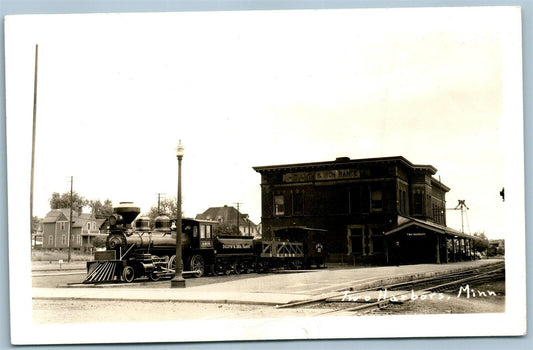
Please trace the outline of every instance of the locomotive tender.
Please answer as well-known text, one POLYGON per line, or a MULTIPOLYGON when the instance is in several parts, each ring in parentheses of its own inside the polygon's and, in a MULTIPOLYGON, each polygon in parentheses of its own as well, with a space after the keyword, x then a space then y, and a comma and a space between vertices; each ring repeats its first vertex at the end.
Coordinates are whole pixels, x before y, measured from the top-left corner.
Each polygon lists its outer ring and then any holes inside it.
MULTIPOLYGON (((224 235, 215 235, 214 230, 218 223, 214 221, 189 219, 182 219, 182 256, 185 273, 199 277, 207 273, 214 275, 222 274, 260 272, 275 268, 299 269, 314 264, 318 267, 323 266, 326 254, 319 236, 326 231, 295 226, 278 230, 280 236, 271 241, 265 241, 248 236, 224 235)), ((135 206, 130 202, 122 202, 113 209, 113 214, 107 220, 109 228, 105 251, 95 251, 94 260, 87 263, 87 275, 84 283, 91 283, 109 281, 119 281, 132 282, 137 278, 145 276, 154 281, 173 276, 175 272, 176 230, 168 216, 161 215, 156 218, 152 230, 150 219, 140 216, 140 208, 135 206)))

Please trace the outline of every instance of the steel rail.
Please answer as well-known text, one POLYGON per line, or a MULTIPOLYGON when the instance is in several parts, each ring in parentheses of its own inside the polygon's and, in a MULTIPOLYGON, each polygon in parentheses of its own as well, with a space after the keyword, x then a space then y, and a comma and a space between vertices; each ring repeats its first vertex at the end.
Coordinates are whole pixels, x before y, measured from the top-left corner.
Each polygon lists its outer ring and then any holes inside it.
MULTIPOLYGON (((433 277, 417 279, 405 282, 395 283, 387 285, 383 285, 378 288, 372 287, 354 291, 350 287, 350 291, 354 293, 360 293, 368 291, 377 291, 385 289, 396 288, 403 286, 411 286, 411 289, 417 285, 427 284, 431 282, 439 282, 468 275, 476 274, 466 278, 471 278, 477 276, 479 276, 480 270, 489 270, 489 273, 494 270, 504 269, 500 266, 505 263, 499 263, 493 265, 478 267, 458 272, 433 277)), ((346 292, 346 290, 329 293, 305 300, 295 302, 276 306, 276 308, 287 308, 294 307, 326 301, 327 299, 344 296, 346 292)), ((376 304, 379 303, 369 303, 361 306, 376 304)), ((346 309, 341 309, 338 311, 342 311, 346 309)), ((463 280, 455 280, 455 282, 463 280)), ((330 311, 325 313, 332 312, 330 311)))
MULTIPOLYGON (((420 290, 420 294, 418 292, 417 297, 433 293, 436 291, 447 290, 455 286, 463 284, 466 282, 492 280, 494 277, 502 275, 504 270, 503 266, 491 271, 450 282, 445 283, 420 290)), ((340 312, 350 312, 363 310, 373 308, 380 308, 393 302, 389 299, 379 300, 377 302, 367 303, 354 307, 331 310, 312 316, 320 316, 340 312)), ((396 298, 413 293, 409 292, 403 293, 395 295, 396 298)), ((412 299, 408 298, 401 301, 401 303, 410 301, 412 299)))

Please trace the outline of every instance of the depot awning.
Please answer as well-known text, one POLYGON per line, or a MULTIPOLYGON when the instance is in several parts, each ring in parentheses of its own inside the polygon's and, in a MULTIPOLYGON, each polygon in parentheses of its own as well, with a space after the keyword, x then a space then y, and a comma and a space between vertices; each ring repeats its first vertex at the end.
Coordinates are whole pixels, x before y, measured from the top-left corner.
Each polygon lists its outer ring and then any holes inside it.
POLYGON ((440 234, 444 235, 448 235, 456 237, 472 239, 477 240, 481 240, 483 239, 470 235, 466 234, 454 229, 428 221, 423 220, 410 217, 398 216, 398 226, 384 233, 385 236, 392 235, 403 231, 409 228, 420 228, 424 229, 440 234))

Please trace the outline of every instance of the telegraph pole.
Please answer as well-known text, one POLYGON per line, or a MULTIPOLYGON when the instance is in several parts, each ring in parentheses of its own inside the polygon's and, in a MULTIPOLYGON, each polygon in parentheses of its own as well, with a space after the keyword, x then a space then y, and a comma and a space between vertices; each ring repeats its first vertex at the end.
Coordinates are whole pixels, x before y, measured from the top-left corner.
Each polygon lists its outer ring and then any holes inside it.
POLYGON ((34 171, 35 149, 36 123, 37 99, 37 80, 38 74, 37 76, 38 62, 38 45, 36 45, 35 50, 35 58, 34 81, 34 90, 33 113, 32 141, 31 171, 30 190, 30 244, 31 244, 33 228, 33 198, 34 176, 34 171))
POLYGON ((73 176, 71 176, 71 181, 70 200, 70 210, 69 221, 68 240, 68 261, 70 264, 71 258, 71 250, 72 230, 72 216, 73 196, 73 176))
POLYGON ((166 193, 156 193, 158 196, 158 210, 157 214, 159 215, 160 213, 161 215, 160 206, 161 195, 166 193))
POLYGON ((237 205, 237 227, 238 235, 240 235, 240 219, 239 221, 240 217, 240 204, 243 204, 239 202, 235 202, 237 203, 233 203, 237 205))

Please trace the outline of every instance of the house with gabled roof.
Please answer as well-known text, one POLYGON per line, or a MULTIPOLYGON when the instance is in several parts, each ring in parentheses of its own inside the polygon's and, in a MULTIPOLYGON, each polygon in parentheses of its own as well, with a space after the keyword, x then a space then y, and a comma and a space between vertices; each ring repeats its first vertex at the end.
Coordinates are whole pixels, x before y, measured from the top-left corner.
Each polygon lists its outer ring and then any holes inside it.
MULTIPOLYGON (((43 249, 67 249, 69 246, 69 226, 70 208, 52 209, 42 220, 43 238, 43 249)), ((72 232, 70 246, 71 248, 85 251, 93 248, 92 240, 101 233, 94 214, 84 213, 79 213, 76 211, 72 211, 72 232)))
POLYGON ((202 213, 196 215, 196 220, 209 220, 218 222, 218 230, 222 233, 230 233, 235 234, 238 224, 238 234, 249 236, 256 236, 260 235, 259 226, 250 220, 249 215, 247 214, 240 213, 239 210, 231 206, 224 205, 223 207, 211 207, 202 213))

